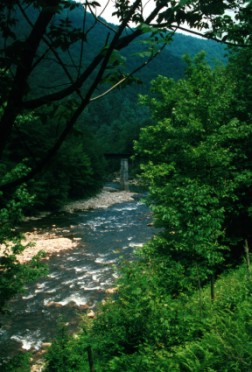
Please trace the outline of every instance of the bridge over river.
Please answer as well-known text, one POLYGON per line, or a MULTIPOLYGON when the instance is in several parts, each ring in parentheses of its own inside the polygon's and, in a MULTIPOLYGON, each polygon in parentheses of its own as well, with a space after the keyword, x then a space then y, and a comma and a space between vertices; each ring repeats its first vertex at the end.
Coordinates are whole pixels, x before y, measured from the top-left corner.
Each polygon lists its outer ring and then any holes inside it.
POLYGON ((133 155, 130 153, 105 153, 104 155, 106 159, 120 159, 120 183, 122 190, 128 191, 129 189, 129 158, 133 155))

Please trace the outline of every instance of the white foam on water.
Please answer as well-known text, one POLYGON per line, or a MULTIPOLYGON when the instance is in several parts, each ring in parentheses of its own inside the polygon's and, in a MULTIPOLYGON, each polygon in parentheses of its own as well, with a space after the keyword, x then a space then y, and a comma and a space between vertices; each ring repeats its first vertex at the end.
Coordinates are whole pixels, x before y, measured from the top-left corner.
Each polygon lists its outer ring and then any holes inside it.
POLYGON ((74 257, 70 256, 68 258, 67 256, 67 261, 75 261, 76 259, 74 257))
POLYGON ((45 293, 49 294, 54 293, 58 290, 55 288, 53 288, 53 289, 45 291, 45 293))
POLYGON ((56 279, 62 274, 60 273, 54 272, 49 274, 48 273, 47 277, 52 279, 56 279))
POLYGON ((50 299, 44 299, 43 301, 43 305, 45 306, 49 305, 47 304, 53 300, 50 299))
POLYGON ((81 280, 83 281, 78 281, 77 284, 79 287, 79 288, 83 288, 81 287, 86 283, 88 283, 88 281, 85 281, 81 280))
POLYGON ((40 288, 42 289, 37 289, 35 290, 35 294, 44 293, 45 292, 45 288, 40 288))
POLYGON ((101 288, 101 286, 97 286, 91 287, 81 286, 80 289, 84 289, 86 291, 94 291, 102 289, 101 288))
POLYGON ((109 256, 110 253, 99 253, 98 256, 101 257, 105 257, 109 256))
POLYGON ((86 271, 86 267, 74 267, 75 272, 82 272, 86 271))
POLYGON ((99 281, 99 279, 101 275, 102 274, 98 275, 99 274, 93 274, 92 276, 92 280, 95 281, 99 281))
MULTIPOLYGON (((94 257, 94 253, 91 253, 83 252, 83 255, 87 257, 94 257)), ((78 252, 78 254, 79 254, 79 253, 78 252)))
POLYGON ((103 272, 111 270, 107 267, 101 267, 101 268, 94 270, 89 271, 88 274, 91 275, 99 273, 103 273, 103 272))
POLYGON ((112 260, 106 260, 105 258, 99 257, 95 259, 95 262, 99 264, 112 264, 116 262, 116 259, 112 260))
MULTIPOLYGON (((91 280, 90 279, 91 276, 92 280, 96 282, 100 280, 104 274, 105 272, 110 270, 110 268, 106 266, 103 267, 97 270, 93 270, 89 272, 85 279, 91 280)), ((84 284, 79 281, 82 279, 84 278, 78 278, 78 284, 84 284)))
POLYGON ((109 287, 114 284, 114 280, 110 278, 110 279, 105 280, 105 281, 100 283, 101 287, 105 288, 103 287, 109 287))
POLYGON ((73 279, 69 279, 71 280, 67 280, 61 283, 62 285, 66 285, 73 284, 73 279))
POLYGON ((114 208, 115 211, 128 211, 137 210, 137 206, 133 205, 131 206, 124 206, 120 208, 121 207, 114 208))
POLYGON ((133 247, 131 248, 138 247, 143 247, 144 243, 135 243, 133 242, 129 244, 129 247, 133 247))
POLYGON ((48 289, 48 285, 41 285, 40 287, 39 285, 39 289, 38 287, 35 291, 34 290, 35 294, 43 293, 48 289))
MULTIPOLYGON (((34 331, 36 332, 32 332, 27 335, 21 336, 23 335, 15 335, 11 336, 11 339, 16 341, 22 344, 22 349, 27 351, 31 349, 39 350, 41 346, 42 342, 42 340, 37 338, 40 336, 40 332, 38 331, 34 331)), ((28 331, 30 330, 25 330, 28 331)))
POLYGON ((96 264, 97 263, 105 263, 106 260, 104 258, 98 257, 95 259, 96 264))
POLYGON ((97 232, 97 229, 100 228, 100 225, 94 224, 93 223, 88 225, 90 229, 91 230, 93 231, 91 232, 97 232))
POLYGON ((42 289, 46 288, 46 287, 48 283, 46 282, 42 282, 44 283, 37 283, 36 286, 38 289, 42 289))
POLYGON ((36 295, 34 294, 30 294, 26 296, 22 296, 23 301, 24 300, 27 300, 32 298, 36 295))
POLYGON ((77 306, 84 305, 87 303, 87 298, 79 295, 77 294, 73 294, 60 301, 57 301, 57 303, 62 304, 60 305, 64 306, 70 303, 71 302, 75 302, 77 306))
POLYGON ((76 283, 79 283, 79 281, 89 278, 89 274, 88 273, 84 275, 77 278, 78 282, 76 283))

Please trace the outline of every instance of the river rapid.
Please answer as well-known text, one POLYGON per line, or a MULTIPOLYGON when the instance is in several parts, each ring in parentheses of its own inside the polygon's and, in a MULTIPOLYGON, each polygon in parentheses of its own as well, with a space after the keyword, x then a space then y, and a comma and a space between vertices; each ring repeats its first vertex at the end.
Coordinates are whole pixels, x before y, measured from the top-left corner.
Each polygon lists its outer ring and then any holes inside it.
POLYGON ((117 276, 116 266, 120 260, 132 260, 134 251, 154 235, 154 229, 151 225, 151 214, 147 207, 139 199, 133 201, 114 205, 105 209, 100 209, 71 213, 62 213, 48 216, 36 222, 29 222, 26 226, 26 232, 35 227, 46 232, 54 225, 66 232, 66 236, 69 236, 69 226, 71 226, 71 238, 81 238, 77 247, 72 250, 59 253, 51 257, 48 263, 48 275, 26 288, 26 292, 13 299, 10 304, 10 313, 0 317, 0 356, 8 356, 14 354, 19 350, 39 350, 43 342, 49 342, 56 336, 58 323, 61 319, 67 325, 70 331, 77 331, 80 315, 95 308, 96 304, 106 297, 106 290, 114 286, 114 281, 117 276))

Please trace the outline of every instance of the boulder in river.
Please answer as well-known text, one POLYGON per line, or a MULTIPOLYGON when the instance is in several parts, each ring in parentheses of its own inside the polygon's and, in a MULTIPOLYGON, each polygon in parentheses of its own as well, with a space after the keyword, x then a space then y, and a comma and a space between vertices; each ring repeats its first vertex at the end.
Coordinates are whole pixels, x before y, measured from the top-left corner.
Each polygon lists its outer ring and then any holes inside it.
POLYGON ((96 317, 95 316, 95 312, 92 310, 91 310, 87 313, 87 317, 92 318, 96 317))

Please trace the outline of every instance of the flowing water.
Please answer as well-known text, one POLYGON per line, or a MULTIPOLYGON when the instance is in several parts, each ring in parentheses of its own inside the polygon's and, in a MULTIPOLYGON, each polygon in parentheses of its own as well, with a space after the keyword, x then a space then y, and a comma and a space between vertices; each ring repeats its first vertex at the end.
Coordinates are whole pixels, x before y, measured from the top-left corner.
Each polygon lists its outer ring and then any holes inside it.
MULTIPOLYGON (((154 233, 154 228, 148 226, 151 219, 150 213, 147 207, 139 201, 132 202, 121 203, 108 208, 70 214, 50 216, 37 222, 37 227, 46 231, 54 224, 66 231, 71 225, 71 237, 81 238, 79 245, 73 250, 53 256, 48 262, 49 268, 48 275, 27 288, 25 294, 18 296, 11 301, 10 314, 0 317, 0 355, 10 355, 20 348, 27 350, 40 349, 42 342, 49 342, 56 335, 58 322, 61 317, 71 330, 77 330, 80 312, 86 313, 87 306, 92 309, 100 301, 104 298, 106 288, 113 287, 113 282, 117 275, 116 266, 120 259, 132 260, 132 252, 149 239, 154 233)), ((26 228, 35 227, 34 223, 26 228)))

